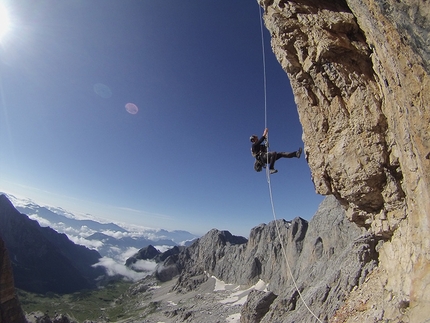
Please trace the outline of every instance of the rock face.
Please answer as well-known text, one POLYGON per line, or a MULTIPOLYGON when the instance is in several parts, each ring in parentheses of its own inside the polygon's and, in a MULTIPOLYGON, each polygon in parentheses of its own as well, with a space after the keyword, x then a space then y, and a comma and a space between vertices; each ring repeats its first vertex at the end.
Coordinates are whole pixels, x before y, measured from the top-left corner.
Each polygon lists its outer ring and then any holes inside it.
POLYGON ((271 34, 272 48, 278 60, 290 79, 303 129, 306 156, 317 192, 324 195, 334 195, 343 206, 349 219, 386 241, 380 249, 380 275, 373 275, 371 284, 384 286, 383 298, 369 295, 369 300, 374 306, 363 311, 384 311, 383 319, 417 322, 424 322, 430 315, 430 262, 429 258, 430 234, 430 195, 429 191, 430 175, 430 12, 427 0, 298 0, 294 1, 276 0, 258 0, 264 10, 264 22, 271 34))
POLYGON ((319 318, 324 321, 333 315, 354 287, 363 284, 366 276, 377 264, 376 242, 372 236, 347 219, 343 210, 335 197, 327 197, 320 206, 318 211, 310 222, 297 218, 290 222, 283 220, 260 225, 252 229, 249 240, 233 236, 225 231, 212 230, 178 255, 175 264, 181 273, 174 288, 175 291, 185 293, 195 288, 207 280, 212 275, 226 282, 250 286, 261 280, 269 284, 267 292, 252 292, 242 310, 241 323, 258 322, 312 322, 316 319, 307 311, 301 297, 319 318))
POLYGON ((26 323, 25 317, 23 313, 15 291, 12 268, 8 254, 3 241, 0 237, 0 323, 26 323))
POLYGON ((241 322, 256 323, 260 322, 262 318, 266 315, 270 308, 270 306, 276 298, 276 295, 271 292, 266 293, 261 291, 253 290, 248 296, 247 302, 245 304, 242 310, 241 317, 241 322))
POLYGON ((155 272, 155 276, 158 280, 163 282, 168 281, 180 273, 181 269, 178 265, 178 254, 182 251, 187 247, 181 246, 176 246, 164 252, 161 252, 151 245, 150 245, 139 250, 136 254, 131 257, 127 259, 125 265, 129 268, 135 271, 140 271, 139 269, 135 268, 134 264, 140 260, 151 260, 158 264, 155 272))

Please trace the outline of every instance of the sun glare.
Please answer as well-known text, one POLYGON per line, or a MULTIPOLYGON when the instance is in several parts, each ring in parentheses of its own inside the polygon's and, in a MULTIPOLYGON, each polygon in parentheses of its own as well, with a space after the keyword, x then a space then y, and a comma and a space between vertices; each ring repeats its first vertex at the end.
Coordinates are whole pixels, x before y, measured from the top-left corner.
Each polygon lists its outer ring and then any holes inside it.
POLYGON ((10 26, 10 21, 8 12, 6 8, 1 4, 0 5, 0 41, 1 41, 8 31, 10 26))

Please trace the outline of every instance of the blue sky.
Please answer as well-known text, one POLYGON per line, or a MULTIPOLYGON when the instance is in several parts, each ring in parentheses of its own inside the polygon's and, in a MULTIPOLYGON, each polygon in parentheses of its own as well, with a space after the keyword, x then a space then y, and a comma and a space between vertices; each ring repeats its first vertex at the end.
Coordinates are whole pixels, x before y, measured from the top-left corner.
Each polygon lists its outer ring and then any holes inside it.
MULTIPOLYGON (((252 227, 273 220, 265 172, 255 173, 248 138, 253 133, 261 135, 264 129, 264 80, 260 24, 260 10, 256 1, 207 1, 85 0, 0 0, 7 7, 11 23, 8 33, 0 41, 0 190, 31 198, 38 202, 62 207, 73 212, 87 213, 107 221, 119 221, 171 230, 180 229, 201 235, 214 228, 247 236, 252 227), (134 103, 139 109, 134 115, 124 108, 127 103, 134 103)), ((271 51, 269 33, 264 29, 267 87, 267 119, 271 150, 292 151, 303 145, 301 138, 302 131, 288 78, 271 51)), ((280 159, 275 166, 280 171, 271 178, 276 217, 290 220, 297 216, 311 219, 323 197, 316 195, 306 160, 302 159, 280 159)))

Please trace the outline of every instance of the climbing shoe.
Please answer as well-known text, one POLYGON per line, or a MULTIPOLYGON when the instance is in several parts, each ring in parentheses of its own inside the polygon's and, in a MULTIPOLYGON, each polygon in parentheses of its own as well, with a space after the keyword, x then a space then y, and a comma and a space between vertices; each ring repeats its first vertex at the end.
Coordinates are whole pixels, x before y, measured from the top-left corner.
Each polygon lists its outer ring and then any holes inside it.
POLYGON ((279 172, 275 169, 270 169, 270 174, 273 174, 279 172))
POLYGON ((300 147, 296 153, 296 157, 299 158, 300 158, 302 152, 302 148, 300 147))

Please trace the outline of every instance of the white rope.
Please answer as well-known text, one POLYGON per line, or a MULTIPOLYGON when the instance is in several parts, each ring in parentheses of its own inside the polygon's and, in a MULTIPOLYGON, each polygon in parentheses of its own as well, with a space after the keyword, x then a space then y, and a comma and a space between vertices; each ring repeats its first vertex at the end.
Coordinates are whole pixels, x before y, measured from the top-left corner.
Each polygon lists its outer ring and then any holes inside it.
MULTIPOLYGON (((306 303, 298 287, 295 279, 292 272, 288 259, 286 251, 283 244, 274 206, 272 190, 270 176, 270 167, 267 167, 269 164, 269 155, 268 134, 266 137, 267 151, 266 155, 267 157, 266 164, 266 176, 268 184, 270 200, 273 216, 277 233, 278 238, 280 242, 282 251, 288 270, 289 274, 291 278, 295 288, 302 302, 308 311, 315 317, 318 322, 323 323, 314 313, 309 307, 306 303)), ((261 32, 263 65, 264 83, 264 103, 265 125, 265 130, 267 127, 267 88, 266 75, 265 48, 264 44, 263 21, 262 23, 263 17, 262 9, 259 5, 260 30, 261 32)))
POLYGON ((263 30, 262 13, 262 9, 259 5, 259 16, 260 24, 261 40, 262 50, 263 70, 263 74, 264 100, 264 104, 265 124, 265 128, 267 128, 267 91, 266 70, 266 61, 265 54, 264 35, 263 30))

